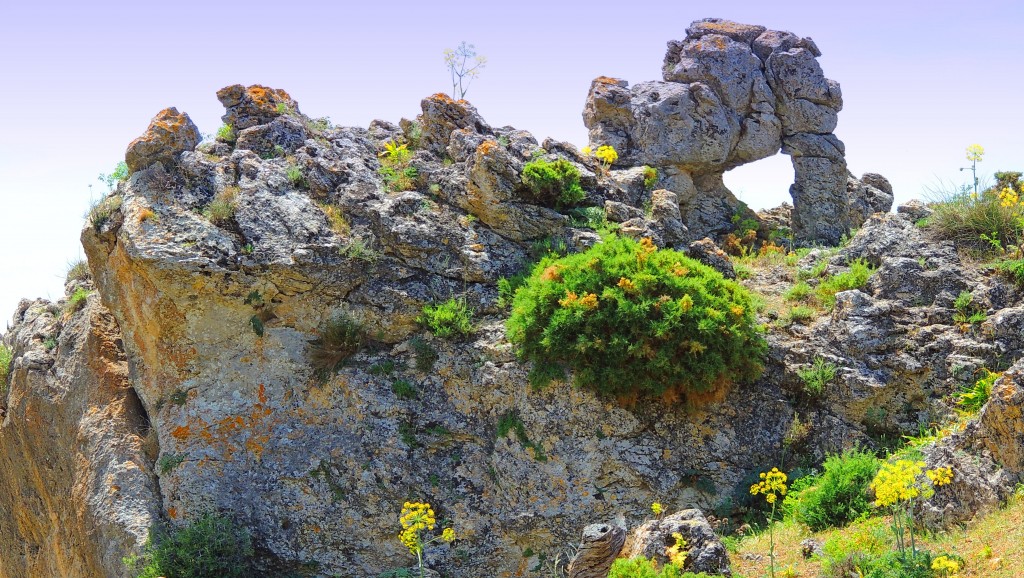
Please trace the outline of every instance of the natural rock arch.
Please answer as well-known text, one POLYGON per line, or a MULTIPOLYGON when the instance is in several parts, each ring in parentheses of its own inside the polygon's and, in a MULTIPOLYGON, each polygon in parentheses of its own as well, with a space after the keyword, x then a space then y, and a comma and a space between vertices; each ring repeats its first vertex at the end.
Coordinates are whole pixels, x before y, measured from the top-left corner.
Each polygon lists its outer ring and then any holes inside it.
POLYGON ((583 115, 593 145, 614 145, 621 164, 655 166, 662 176, 661 186, 676 192, 685 224, 696 237, 728 233, 732 216, 743 208, 722 181, 727 170, 782 152, 791 156, 794 169, 792 229, 797 242, 835 244, 851 229, 850 202, 847 193, 848 173, 843 143, 833 134, 843 102, 838 82, 825 78, 816 58, 821 54, 813 40, 789 33, 718 19, 703 19, 691 24, 683 41, 670 41, 663 66, 663 81, 642 82, 630 88, 624 80, 602 77, 593 80, 583 115))

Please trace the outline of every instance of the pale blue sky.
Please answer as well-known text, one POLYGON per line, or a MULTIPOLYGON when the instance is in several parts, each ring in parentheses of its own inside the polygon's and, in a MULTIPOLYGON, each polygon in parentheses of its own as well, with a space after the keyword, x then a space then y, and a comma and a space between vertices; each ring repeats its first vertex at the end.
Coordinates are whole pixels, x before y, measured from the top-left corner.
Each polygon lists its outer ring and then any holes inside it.
MULTIPOLYGON (((0 273, 0 318, 9 319, 19 297, 60 297, 66 263, 80 257, 79 233, 89 200, 105 190, 96 174, 109 172, 156 112, 170 105, 189 113, 204 133, 216 131, 222 111, 214 92, 225 85, 259 83, 288 90, 310 116, 329 116, 336 124, 366 127, 374 117, 394 121, 417 114, 421 97, 450 88, 441 52, 467 39, 490 61, 467 95, 492 126, 508 125, 582 145, 587 140, 580 114, 591 79, 602 74, 635 82, 658 79, 667 40, 683 38, 687 24, 701 17, 723 17, 813 37, 824 54, 820 60, 827 76, 841 82, 845 103, 836 133, 845 142, 852 172, 880 171, 894 183, 898 202, 921 196, 922 187, 940 180, 963 183, 964 147, 976 141, 987 148, 981 171, 1024 169, 1020 104, 1024 90, 1024 3, 1017 0, 903 2, 747 1, 509 2, 337 2, 294 0, 290 2, 187 0, 171 4, 140 1, 10 2, 0 5, 0 85, 5 102, 0 109, 0 243, 5 248, 0 273)), ((773 206, 787 199, 792 170, 787 157, 778 156, 726 174, 726 183, 753 207, 773 206)))

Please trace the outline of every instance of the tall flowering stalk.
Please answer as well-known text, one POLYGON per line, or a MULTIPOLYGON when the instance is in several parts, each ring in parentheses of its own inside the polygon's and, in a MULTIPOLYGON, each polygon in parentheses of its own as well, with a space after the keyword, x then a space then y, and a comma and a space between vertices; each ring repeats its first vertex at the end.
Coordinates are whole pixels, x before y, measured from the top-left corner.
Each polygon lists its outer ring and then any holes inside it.
POLYGON ((909 547, 912 560, 917 558, 913 519, 914 503, 918 498, 927 499, 934 495, 934 488, 948 484, 952 481, 953 473, 950 467, 941 467, 925 471, 925 463, 921 461, 899 460, 883 464, 870 486, 875 493, 877 506, 891 508, 893 515, 893 529, 902 561, 906 563, 907 544, 906 538, 909 533, 909 547))
POLYGON ((429 503, 411 502, 405 502, 400 515, 400 523, 403 529, 398 538, 411 552, 417 556, 418 568, 420 572, 420 578, 424 578, 425 572, 423 561, 423 552, 426 545, 441 541, 448 543, 455 541, 455 534, 453 528, 445 528, 440 535, 429 539, 424 534, 436 528, 436 519, 434 511, 429 503))
POLYGON ((752 495, 763 495, 765 500, 771 507, 771 511, 768 517, 768 521, 770 541, 770 576, 774 578, 774 573, 776 561, 775 556, 774 527, 774 517, 780 496, 785 497, 787 490, 787 475, 775 468, 768 472, 763 472, 759 474, 760 481, 751 486, 750 491, 752 495))

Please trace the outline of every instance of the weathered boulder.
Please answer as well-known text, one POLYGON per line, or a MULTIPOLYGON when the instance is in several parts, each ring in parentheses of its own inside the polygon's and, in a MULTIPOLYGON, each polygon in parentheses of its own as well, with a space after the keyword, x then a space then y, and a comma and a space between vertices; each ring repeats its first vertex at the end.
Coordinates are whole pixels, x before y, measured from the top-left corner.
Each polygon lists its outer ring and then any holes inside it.
POLYGON ((849 174, 847 178, 847 191, 850 207, 850 221, 852 227, 859 227, 873 214, 878 212, 887 213, 892 209, 893 197, 891 186, 885 178, 875 173, 866 173, 860 180, 849 174))
POLYGON ((176 108, 170 107, 159 112, 151 121, 145 133, 130 143, 125 154, 125 161, 131 173, 144 169, 157 162, 172 164, 176 162, 180 153, 193 150, 201 139, 198 128, 185 113, 179 113, 176 108))
POLYGON ((717 19, 707 19, 691 24, 683 41, 670 41, 663 65, 663 81, 643 82, 631 87, 623 80, 601 77, 593 80, 583 115, 592 146, 611 145, 619 152, 619 165, 654 165, 666 176, 665 185, 679 196, 682 220, 690 230, 690 239, 724 234, 723 218, 740 204, 722 183, 721 174, 733 168, 774 154, 780 150, 792 156, 796 177, 791 193, 794 199, 792 230, 797 241, 804 243, 821 242, 836 244, 849 229, 850 221, 846 184, 847 172, 842 144, 833 134, 843 100, 838 83, 825 78, 816 57, 821 55, 813 41, 788 33, 717 19))
POLYGON ((683 569, 689 572, 731 576, 730 563, 727 550, 701 511, 697 509, 686 509, 663 518, 647 521, 632 531, 627 538, 619 557, 630 558, 641 556, 656 560, 661 564, 668 562, 665 550, 677 542, 672 534, 679 533, 686 542, 687 554, 683 569))
POLYGON ((727 279, 735 279, 736 276, 732 261, 726 253, 721 249, 709 238, 705 238, 691 243, 686 250, 689 256, 717 270, 727 279))
POLYGON ((422 135, 421 142, 423 147, 441 155, 446 150, 453 132, 460 129, 483 135, 489 135, 493 133, 490 127, 471 104, 464 100, 456 101, 443 93, 438 93, 422 100, 421 104, 422 112, 420 119, 422 135))
POLYGON ((245 86, 236 84, 220 89, 217 93, 218 100, 222 103, 226 110, 221 121, 230 126, 237 132, 261 124, 268 124, 276 118, 288 114, 299 114, 298 103, 284 90, 271 88, 260 85, 245 86))
POLYGON ((569 565, 567 573, 568 578, 606 578, 610 567, 621 550, 626 539, 626 533, 625 529, 615 524, 605 523, 588 525, 584 529, 578 552, 569 565))
POLYGON ((927 218, 933 214, 933 210, 924 203, 917 199, 913 199, 897 207, 897 213, 914 223, 922 219, 927 218))
POLYGON ((978 418, 977 430, 971 433, 990 453, 995 461, 1017 476, 1024 476, 1024 359, 1021 359, 997 379, 992 388, 989 400, 983 408, 978 418))

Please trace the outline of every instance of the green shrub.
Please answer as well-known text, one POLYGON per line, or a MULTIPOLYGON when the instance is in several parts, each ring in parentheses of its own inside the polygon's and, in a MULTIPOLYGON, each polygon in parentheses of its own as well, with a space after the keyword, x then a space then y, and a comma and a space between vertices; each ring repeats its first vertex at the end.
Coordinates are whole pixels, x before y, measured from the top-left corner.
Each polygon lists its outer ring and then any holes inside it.
POLYGON ((159 527, 151 533, 141 556, 125 558, 124 562, 131 569, 139 571, 138 578, 209 578, 215 576, 219 578, 246 578, 255 575, 253 563, 254 550, 250 533, 237 525, 228 518, 210 514, 205 514, 187 526, 177 529, 159 527))
POLYGON ((1024 288, 1024 259, 1017 259, 1015 260, 1006 260, 996 263, 995 268, 999 272, 1013 282, 1020 288, 1024 288))
POLYGON ((97 179, 107 185, 108 191, 112 190, 118 183, 126 181, 130 175, 129 169, 125 161, 120 161, 115 166, 114 171, 110 174, 101 173, 97 179))
POLYGON ((550 162, 542 158, 538 158, 527 163, 523 168, 522 179, 535 201, 543 205, 560 208, 574 206, 583 200, 586 195, 580 185, 580 175, 578 169, 573 164, 566 160, 560 159, 550 162))
POLYGON ((406 380, 400 379, 396 379, 391 386, 393 392, 399 399, 413 399, 418 396, 416 387, 406 380))
POLYGON ((959 324, 974 324, 983 322, 986 318, 984 309, 978 305, 974 303, 973 296, 969 291, 962 291, 954 301, 954 306, 955 312, 953 316, 953 322, 959 324))
POLYGON ((836 365, 820 357, 816 357, 810 367, 798 370, 797 373, 804 384, 804 390, 809 394, 813 396, 819 396, 823 394, 826 386, 835 378, 838 369, 836 365))
POLYGON ((216 140, 229 144, 233 144, 237 139, 237 133, 231 124, 223 124, 217 131, 216 136, 216 140))
POLYGON ((960 392, 955 397, 956 403, 962 410, 970 414, 974 414, 981 410, 989 398, 995 382, 1001 374, 993 372, 983 368, 984 375, 971 386, 960 392))
POLYGON ((614 561, 609 571, 608 578, 711 578, 709 574, 702 573, 682 572, 675 564, 667 564, 659 569, 656 562, 641 556, 628 559, 619 558, 614 561))
POLYGON ((460 299, 451 298, 444 302, 425 306, 416 321, 427 328, 438 337, 447 338, 459 335, 468 335, 473 332, 472 311, 464 298, 460 299))
POLYGON ((816 290, 817 296, 825 306, 831 309, 835 304, 835 296, 838 292, 856 289, 864 287, 868 279, 875 269, 863 259, 858 259, 849 263, 849 269, 844 272, 831 276, 821 281, 816 290))
POLYGON ((498 294, 497 305, 502 308, 506 308, 511 306, 516 292, 526 281, 527 277, 527 273, 521 273, 508 277, 500 277, 497 284, 498 294))
POLYGON ((318 337, 310 342, 307 351, 308 358, 316 371, 322 374, 329 374, 340 368, 347 359, 359 350, 365 339, 363 328, 357 321, 342 313, 336 315, 325 322, 318 330, 318 337))
POLYGON ((84 307, 91 292, 79 286, 69 297, 65 305, 65 315, 69 316, 80 310, 84 307))
POLYGON ((869 451, 857 449, 849 449, 838 455, 831 455, 825 460, 823 473, 813 478, 810 486, 794 493, 795 505, 792 511, 797 520, 805 524, 813 531, 820 531, 830 527, 843 527, 871 510, 871 502, 868 496, 868 489, 879 468, 879 460, 869 451))
POLYGON ((0 342, 0 394, 6 391, 8 377, 13 354, 12 350, 4 344, 0 342))
POLYGON ((301 168, 295 165, 289 165, 286 169, 286 177, 293 186, 298 187, 304 187, 306 183, 301 168))
POLYGON ((546 256, 534 267, 527 282, 515 294, 512 313, 506 324, 509 340, 518 347, 520 355, 535 362, 531 382, 540 386, 561 374, 563 363, 575 370, 575 384, 612 395, 661 394, 670 389, 680 392, 705 392, 734 380, 752 379, 759 375, 766 347, 750 295, 745 288, 711 268, 676 251, 657 249, 647 238, 639 242, 610 235, 584 252, 561 257, 546 256))

